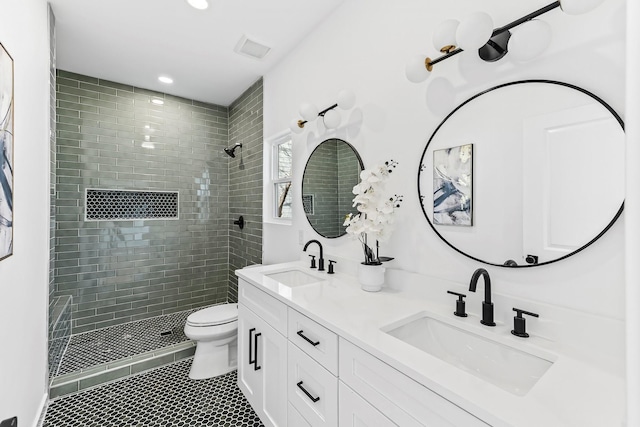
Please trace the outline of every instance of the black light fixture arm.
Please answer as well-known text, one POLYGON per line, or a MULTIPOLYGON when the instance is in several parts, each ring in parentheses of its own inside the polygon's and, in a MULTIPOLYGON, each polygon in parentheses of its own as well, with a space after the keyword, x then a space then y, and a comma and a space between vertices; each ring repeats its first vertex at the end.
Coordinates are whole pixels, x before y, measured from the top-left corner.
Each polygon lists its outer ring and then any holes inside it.
POLYGON ((512 22, 502 27, 495 29, 492 34, 492 37, 496 35, 500 34, 535 18, 543 14, 560 7, 560 1, 556 1, 552 3, 523 17, 512 22))
MULTIPOLYGON (((339 106, 338 105, 337 103, 336 103, 331 106, 323 110, 318 113, 318 117, 324 117, 325 114, 329 111, 339 106)), ((298 127, 303 128, 304 128, 304 124, 308 123, 308 121, 306 120, 298 120, 298 127)))
MULTIPOLYGON (((561 6, 560 1, 556 1, 548 5, 501 27, 494 29, 491 38, 492 38, 535 18, 561 6)), ((456 49, 441 56, 435 59, 426 58, 425 65, 428 70, 431 71, 432 66, 447 59, 464 51, 461 47, 456 49)), ((492 42, 490 38, 488 45, 492 42)))

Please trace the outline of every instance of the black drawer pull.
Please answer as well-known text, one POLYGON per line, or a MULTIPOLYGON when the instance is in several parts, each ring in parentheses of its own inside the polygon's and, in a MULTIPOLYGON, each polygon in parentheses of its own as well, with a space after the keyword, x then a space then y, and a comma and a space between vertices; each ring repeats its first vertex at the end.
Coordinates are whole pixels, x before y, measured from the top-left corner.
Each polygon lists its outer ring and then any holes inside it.
POLYGON ((321 343, 318 341, 315 342, 313 341, 303 334, 303 330, 299 330, 297 333, 297 335, 298 335, 306 341, 315 347, 321 343))
POLYGON ((320 397, 316 397, 312 396, 303 386, 302 387, 303 381, 301 381, 297 383, 298 388, 300 388, 310 400, 315 403, 319 401, 320 399, 320 397))
MULTIPOLYGON (((255 330, 255 328, 251 328, 249 331, 249 363, 250 365, 255 363, 256 361, 254 358, 253 339, 252 335, 254 334, 255 330)), ((257 355, 257 351, 256 353, 256 357, 257 355)))
POLYGON ((254 336, 254 346, 255 354, 254 367, 254 371, 260 370, 262 366, 258 366, 258 352, 259 354, 258 347, 258 337, 262 336, 261 335, 261 333, 256 333, 254 336))

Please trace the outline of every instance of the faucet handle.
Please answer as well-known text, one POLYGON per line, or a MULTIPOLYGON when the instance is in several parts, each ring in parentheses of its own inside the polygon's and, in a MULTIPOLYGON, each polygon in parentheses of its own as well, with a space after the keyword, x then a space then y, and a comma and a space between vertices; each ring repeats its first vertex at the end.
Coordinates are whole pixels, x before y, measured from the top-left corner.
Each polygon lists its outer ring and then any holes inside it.
POLYGON ((514 307, 512 310, 516 312, 516 316, 514 316, 514 329, 510 332, 516 336, 526 338, 530 336, 526 331, 526 319, 521 315, 528 315, 534 317, 539 317, 539 315, 535 313, 530 312, 520 309, 514 307))
POLYGON ((332 260, 328 260, 329 266, 328 265, 328 270, 327 274, 334 274, 334 264, 337 263, 336 261, 332 260))
POLYGON ((456 302, 456 310, 453 314, 459 317, 466 317, 468 316, 465 311, 465 303, 464 299, 467 295, 447 290, 449 291, 446 292, 453 295, 458 296, 458 300, 456 302))
POLYGON ((315 257, 317 256, 313 255, 309 255, 310 258, 311 256, 311 263, 310 268, 316 268, 316 261, 315 257))

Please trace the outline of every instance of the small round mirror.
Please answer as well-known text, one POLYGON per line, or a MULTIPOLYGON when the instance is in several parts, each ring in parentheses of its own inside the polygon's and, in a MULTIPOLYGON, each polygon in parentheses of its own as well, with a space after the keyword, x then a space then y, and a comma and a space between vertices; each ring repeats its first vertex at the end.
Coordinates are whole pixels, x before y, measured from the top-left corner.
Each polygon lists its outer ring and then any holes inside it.
POLYGON ((316 147, 308 159, 304 172, 302 186, 302 200, 305 214, 311 226, 317 233, 326 238, 336 238, 346 234, 343 224, 345 216, 349 213, 357 213, 356 209, 352 207, 353 193, 353 187, 359 183, 359 176, 364 167, 362 160, 353 146, 343 140, 333 138, 324 141, 316 147))

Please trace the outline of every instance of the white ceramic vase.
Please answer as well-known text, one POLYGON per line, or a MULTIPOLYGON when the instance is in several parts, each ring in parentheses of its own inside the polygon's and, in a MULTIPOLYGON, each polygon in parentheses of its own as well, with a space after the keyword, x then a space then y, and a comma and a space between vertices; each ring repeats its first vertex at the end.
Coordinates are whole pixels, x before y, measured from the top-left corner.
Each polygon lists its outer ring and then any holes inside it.
POLYGON ((361 264, 358 265, 358 280, 363 290, 370 292, 377 292, 381 290, 384 283, 385 266, 379 265, 361 264))

